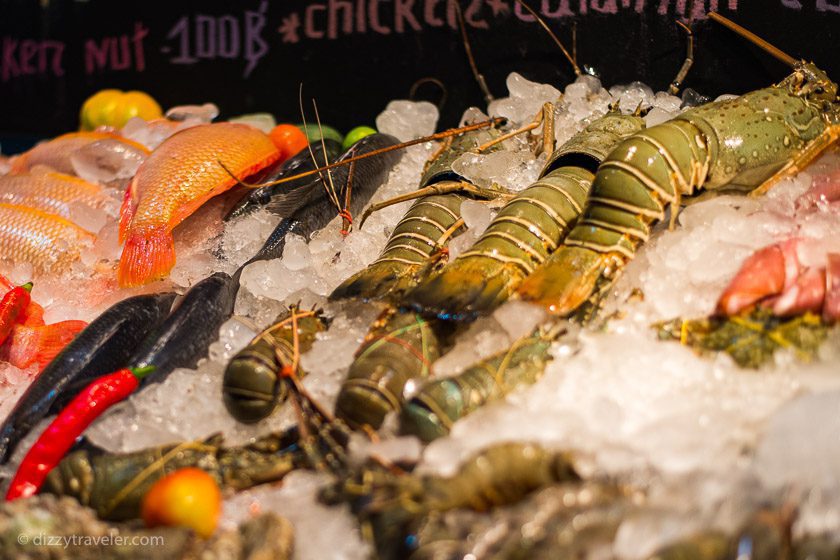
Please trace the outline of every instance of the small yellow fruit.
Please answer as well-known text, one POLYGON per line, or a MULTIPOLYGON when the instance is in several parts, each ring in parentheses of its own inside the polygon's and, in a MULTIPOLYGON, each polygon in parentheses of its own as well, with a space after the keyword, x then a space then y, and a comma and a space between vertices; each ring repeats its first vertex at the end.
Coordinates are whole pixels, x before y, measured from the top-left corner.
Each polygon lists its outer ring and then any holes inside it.
POLYGON ((150 120, 162 117, 162 110, 158 103, 146 93, 138 91, 131 91, 125 92, 114 89, 106 89, 98 92, 85 101, 80 112, 81 130, 93 130, 101 125, 122 128, 130 118, 137 116, 146 120, 150 120))
POLYGON ((186 526, 192 528, 199 535, 205 538, 210 537, 215 530, 221 510, 221 494, 218 486, 213 478, 203 470, 195 468, 184 468, 176 471, 158 480, 144 496, 141 509, 142 518, 147 527, 163 526, 186 526))

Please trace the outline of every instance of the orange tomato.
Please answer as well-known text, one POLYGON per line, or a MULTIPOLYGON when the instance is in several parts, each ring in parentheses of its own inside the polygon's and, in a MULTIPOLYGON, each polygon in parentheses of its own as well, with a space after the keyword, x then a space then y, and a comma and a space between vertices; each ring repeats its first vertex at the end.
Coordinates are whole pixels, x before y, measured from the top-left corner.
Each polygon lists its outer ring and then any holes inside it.
POLYGON ((142 518, 147 527, 163 526, 186 526, 192 528, 199 535, 205 538, 210 537, 215 530, 221 510, 221 493, 215 480, 203 470, 195 468, 182 468, 158 480, 144 496, 141 509, 142 518))
POLYGON ((295 155, 305 148, 308 144, 307 136, 301 129, 296 126, 289 124, 279 124, 271 130, 269 135, 272 141, 281 153, 281 161, 289 158, 295 155))

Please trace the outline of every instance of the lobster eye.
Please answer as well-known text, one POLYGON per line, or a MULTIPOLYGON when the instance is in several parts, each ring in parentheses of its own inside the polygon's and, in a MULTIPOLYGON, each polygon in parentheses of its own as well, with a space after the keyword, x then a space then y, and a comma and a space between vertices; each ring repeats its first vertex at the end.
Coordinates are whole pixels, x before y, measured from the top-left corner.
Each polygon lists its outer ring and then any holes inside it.
POLYGON ((817 86, 814 91, 818 94, 823 94, 825 90, 824 89, 822 86, 817 86))

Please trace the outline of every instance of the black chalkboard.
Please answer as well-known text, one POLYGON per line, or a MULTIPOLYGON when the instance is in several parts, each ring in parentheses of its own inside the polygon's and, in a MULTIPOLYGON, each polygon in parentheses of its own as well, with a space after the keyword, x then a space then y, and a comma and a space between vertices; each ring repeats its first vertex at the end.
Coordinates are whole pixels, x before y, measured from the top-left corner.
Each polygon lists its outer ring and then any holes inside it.
MULTIPOLYGON (((429 77, 444 83, 448 94, 442 109, 441 127, 452 126, 467 105, 483 105, 483 95, 473 79, 457 29, 452 0, 248 0, 237 2, 214 0, 173 0, 166 2, 143 0, 0 0, 0 141, 8 153, 11 139, 43 137, 76 128, 79 104, 90 94, 105 87, 147 90, 165 106, 213 100, 226 116, 259 111, 271 111, 281 120, 299 122, 298 87, 303 82, 306 96, 317 98, 323 121, 344 130, 359 124, 370 124, 390 99, 407 98, 414 83, 429 77)), ((787 74, 786 67, 706 18, 707 10, 718 10, 794 56, 809 58, 840 80, 840 62, 836 56, 840 25, 840 0, 529 0, 568 46, 576 26, 578 60, 597 69, 606 85, 639 80, 664 90, 683 61, 686 40, 673 21, 689 22, 696 33, 695 65, 685 85, 710 95, 748 91, 775 81, 787 74)), ((510 71, 563 88, 574 76, 569 66, 550 39, 513 0, 461 0, 476 60, 495 96, 506 95, 505 78, 510 71)), ((436 88, 427 84, 416 93, 437 100, 440 96, 436 88)))

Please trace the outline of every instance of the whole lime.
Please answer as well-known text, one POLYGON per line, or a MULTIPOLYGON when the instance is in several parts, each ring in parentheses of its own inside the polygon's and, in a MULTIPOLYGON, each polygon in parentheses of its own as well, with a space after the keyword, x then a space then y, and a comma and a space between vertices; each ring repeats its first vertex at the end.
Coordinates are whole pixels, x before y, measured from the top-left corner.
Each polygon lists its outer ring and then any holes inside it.
POLYGON ((346 150, 364 137, 377 133, 375 129, 368 126, 358 126, 349 131, 344 140, 342 147, 345 151, 346 150))

